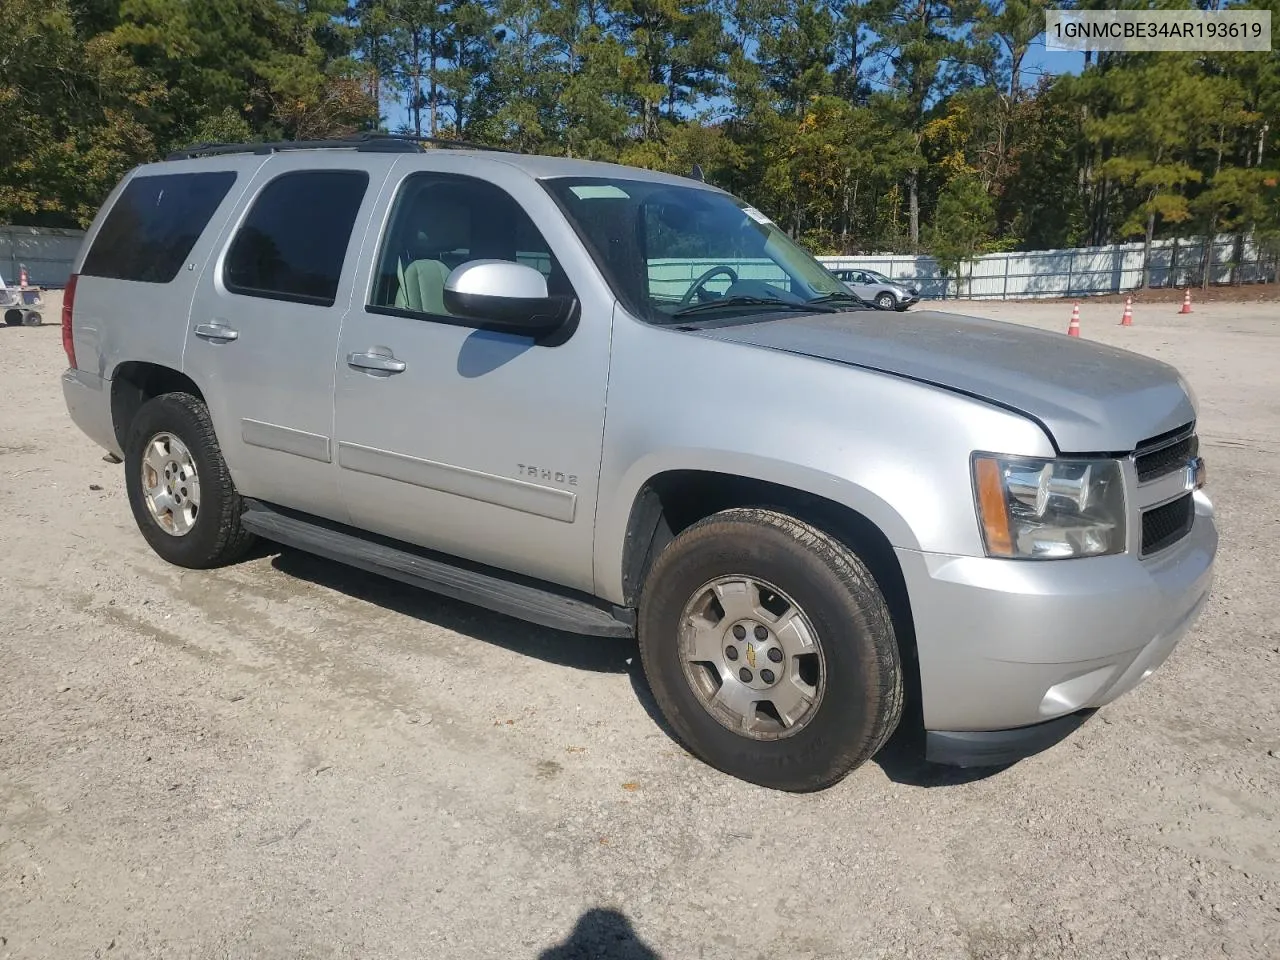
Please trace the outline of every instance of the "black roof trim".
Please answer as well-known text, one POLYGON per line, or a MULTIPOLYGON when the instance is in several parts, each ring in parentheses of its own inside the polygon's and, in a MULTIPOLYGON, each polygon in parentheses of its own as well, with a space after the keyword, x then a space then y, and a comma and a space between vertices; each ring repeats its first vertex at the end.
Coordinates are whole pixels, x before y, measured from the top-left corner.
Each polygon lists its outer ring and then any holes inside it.
POLYGON ((202 157, 248 153, 258 155, 297 150, 344 149, 360 152, 397 153, 426 153, 428 148, 463 149, 505 153, 512 153, 516 151, 459 140, 436 137, 419 137, 411 135, 365 132, 341 138, 313 140, 248 143, 225 143, 209 142, 192 145, 170 153, 165 160, 192 159, 202 157))

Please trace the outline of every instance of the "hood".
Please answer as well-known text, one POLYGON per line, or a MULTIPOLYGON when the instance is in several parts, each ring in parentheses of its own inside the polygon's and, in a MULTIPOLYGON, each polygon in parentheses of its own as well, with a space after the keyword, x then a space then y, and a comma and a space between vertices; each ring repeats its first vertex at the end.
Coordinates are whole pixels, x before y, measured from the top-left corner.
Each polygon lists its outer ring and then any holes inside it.
POLYGON ((1188 424, 1196 417, 1190 391, 1174 367, 1130 352, 1020 325, 930 311, 914 311, 888 320, 879 312, 857 311, 789 317, 758 323, 699 330, 700 335, 858 366, 946 388, 1009 408, 1041 422, 1062 453, 1128 452, 1145 440, 1188 424))

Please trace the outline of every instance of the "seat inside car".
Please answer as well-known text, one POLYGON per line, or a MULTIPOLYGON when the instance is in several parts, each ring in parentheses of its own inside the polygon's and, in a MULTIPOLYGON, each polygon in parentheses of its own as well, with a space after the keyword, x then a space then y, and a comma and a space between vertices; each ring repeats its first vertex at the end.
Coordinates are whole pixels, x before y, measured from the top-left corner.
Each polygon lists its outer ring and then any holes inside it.
POLYGON ((404 229, 401 239, 400 263, 404 264, 394 306, 431 314, 448 315, 443 299, 445 281, 453 268, 471 258, 471 212, 465 205, 444 199, 436 191, 424 190, 415 199, 412 207, 403 221, 404 229))

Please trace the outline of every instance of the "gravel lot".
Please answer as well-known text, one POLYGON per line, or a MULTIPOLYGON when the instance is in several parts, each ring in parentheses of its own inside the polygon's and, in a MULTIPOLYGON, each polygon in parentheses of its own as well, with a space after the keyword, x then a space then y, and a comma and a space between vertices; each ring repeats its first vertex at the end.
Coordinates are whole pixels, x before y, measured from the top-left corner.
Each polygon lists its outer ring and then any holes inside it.
MULTIPOLYGON (((120 473, 67 420, 57 379, 64 363, 57 326, 0 329, 0 925, 0 957, 311 958, 923 958, 1274 958, 1280 954, 1280 484, 1280 304, 1200 304, 1189 317, 1170 304, 1145 304, 1125 330, 1115 303, 1083 306, 1083 334, 1174 362, 1190 377, 1202 404, 1201 429, 1223 536, 1216 592, 1200 624, 1156 675, 1048 753, 980 779, 925 768, 897 743, 833 790, 803 797, 769 792, 724 777, 685 755, 656 721, 631 644, 568 636, 492 615, 295 553, 266 550, 236 568, 196 573, 164 565, 135 532, 120 473)), ((967 304, 964 310, 1066 331, 1069 305, 967 304)))

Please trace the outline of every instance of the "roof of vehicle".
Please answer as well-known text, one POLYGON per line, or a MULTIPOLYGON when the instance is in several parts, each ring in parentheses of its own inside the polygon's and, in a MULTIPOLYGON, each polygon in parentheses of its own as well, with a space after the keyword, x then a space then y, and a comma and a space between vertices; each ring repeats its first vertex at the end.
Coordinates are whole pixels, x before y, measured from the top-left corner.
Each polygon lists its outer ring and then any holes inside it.
POLYGON ((625 165, 605 162, 539 155, 489 154, 487 158, 520 168, 538 179, 573 177, 609 178, 663 182, 694 187, 716 188, 689 177, 625 165))
POLYGON ((312 141, 285 141, 269 143, 202 143, 171 153, 165 160, 192 160, 239 155, 268 155, 278 153, 313 150, 320 151, 338 150, 380 154, 415 154, 424 158, 441 151, 462 156, 470 161, 500 163, 517 168, 536 179, 575 177, 611 178, 659 182, 716 190, 698 179, 618 164, 562 157, 528 154, 449 139, 370 133, 363 133, 344 138, 312 141))

